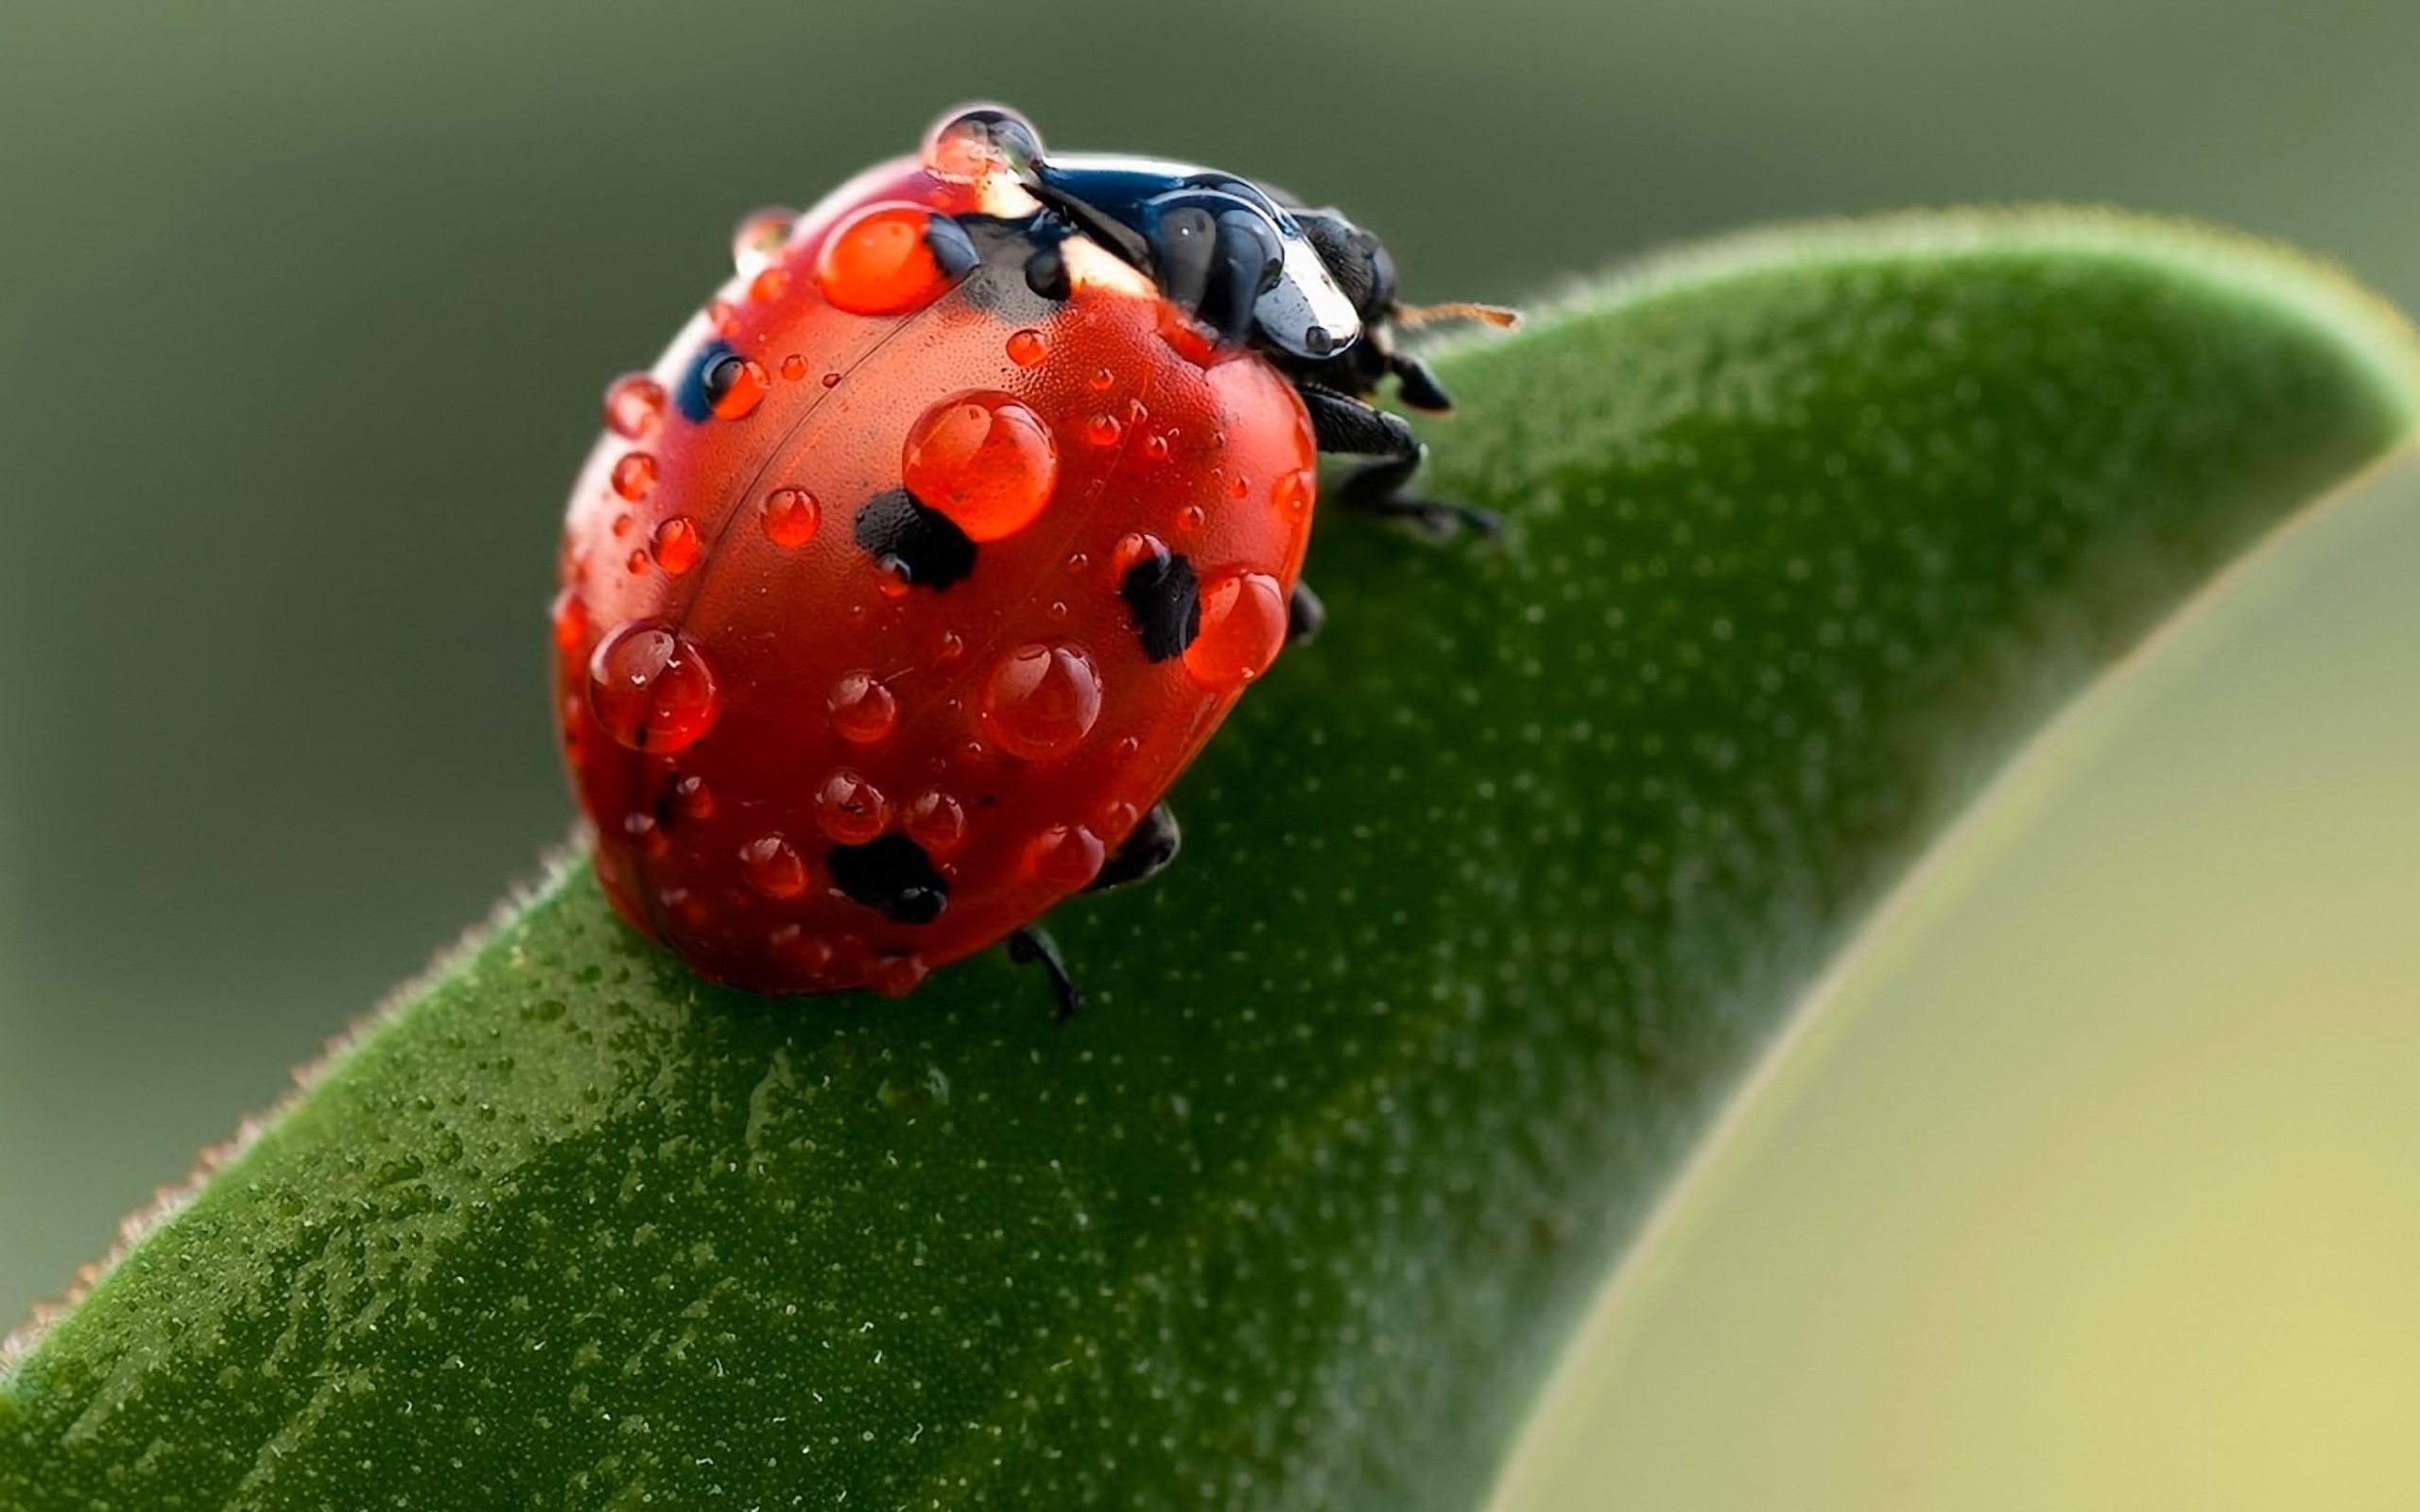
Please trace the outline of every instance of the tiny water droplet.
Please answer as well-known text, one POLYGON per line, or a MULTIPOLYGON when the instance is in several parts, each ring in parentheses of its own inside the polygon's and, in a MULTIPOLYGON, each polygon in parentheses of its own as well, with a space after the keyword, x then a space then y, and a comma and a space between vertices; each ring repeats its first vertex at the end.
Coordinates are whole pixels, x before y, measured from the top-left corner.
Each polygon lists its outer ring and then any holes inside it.
POLYGON ((805 545, 816 534, 820 522, 820 507, 815 496, 804 489, 785 487, 771 490, 763 501, 761 519, 765 534, 776 545, 792 549, 805 545))
POLYGON ((642 501, 651 492, 658 476, 658 463, 650 453, 632 451, 616 459, 610 472, 610 483, 614 494, 627 501, 634 503, 642 501))
POLYGON ((882 741, 897 728, 899 713, 897 700, 889 688, 870 671, 856 670, 844 674, 836 683, 826 701, 836 732, 851 744, 867 745, 882 741))
POLYGON ((779 301, 787 291, 789 276, 786 269, 778 266, 763 268, 752 280, 749 286, 749 297, 753 303, 771 303, 779 301))
POLYGON ((1286 473, 1279 480, 1273 492, 1274 501, 1281 517, 1290 520, 1299 520, 1309 513, 1315 495, 1315 474, 1307 471, 1297 471, 1286 473))
POLYGON ((623 834, 645 855, 651 859, 660 859, 668 852, 669 843, 653 816, 644 812, 631 812, 625 816, 622 824, 623 834))
POLYGON ((1228 482, 1227 490, 1231 499, 1239 502, 1248 498, 1251 492, 1251 485, 1248 477, 1240 472, 1234 475, 1228 482))
POLYGON ((868 960, 865 970, 867 986, 878 994, 892 998, 903 998, 918 987, 928 973, 929 968, 919 954, 909 952, 877 955, 868 960))
POLYGON ((965 653, 965 643, 961 636, 954 630, 944 630, 941 636, 936 648, 936 664, 946 664, 956 661, 965 653))
POLYGON ((637 525, 634 517, 626 511, 616 515, 611 525, 612 535, 618 540, 628 539, 637 525))
POLYGON ((1288 626, 1287 595, 1273 577, 1257 573, 1230 573, 1214 576, 1201 586, 1200 632, 1182 655, 1187 673, 1202 687, 1219 693, 1239 688, 1263 673, 1282 648, 1288 626))
POLYGON ((590 621, 585 605, 574 589, 567 587, 559 592, 551 609, 550 623, 559 657, 568 657, 575 653, 589 633, 590 621))
POLYGON ((785 925, 773 931, 768 937, 769 948, 783 964, 803 976, 813 978, 821 977, 835 955, 833 945, 822 936, 809 932, 795 923, 785 925))
POLYGON ((1206 513, 1200 506, 1188 506, 1180 512, 1178 524, 1181 530, 1187 533, 1198 532, 1206 522, 1206 513))
POLYGON ((680 813, 684 818, 694 821, 706 819, 713 815, 715 808, 713 796, 701 777, 692 774, 682 777, 673 783, 672 792, 680 813))
POLYGON ((889 804, 883 793, 860 774, 849 768, 833 770, 816 796, 818 825, 830 839, 842 844, 864 844, 877 838, 889 825, 889 804))
POLYGON ((1018 330, 1008 338, 1006 349, 1008 356, 1018 367, 1028 369, 1039 367, 1047 359, 1048 343, 1039 331, 1028 328, 1018 330))
POLYGON ((1087 442, 1098 447, 1115 446, 1122 435, 1122 426, 1115 418, 1107 414, 1096 414, 1085 421, 1084 436, 1087 442))
POLYGON ((777 833, 757 836, 741 847, 738 856, 743 877, 750 886, 768 899, 781 901, 794 898, 805 890, 808 881, 807 866, 785 836, 777 833))
POLYGON ((842 375, 837 371, 826 371, 821 379, 821 386, 827 389, 835 388, 840 384, 842 375))
POLYGON ((1107 850, 1098 836, 1083 825, 1054 825, 1044 831, 1028 846, 1024 860, 1028 870, 1045 885, 1058 891, 1075 891, 1090 884, 1099 872, 1107 850))
POLYGON ((616 435, 631 440, 649 438, 660 427, 667 401, 665 389, 645 372, 633 372, 616 379, 607 389, 604 401, 606 425, 616 435))
POLYGON ((804 379, 808 369, 803 355, 792 353, 784 357, 780 365, 779 371, 784 381, 798 382, 804 379))
POLYGON ((1098 392, 1106 392, 1115 385, 1115 374, 1110 368, 1102 367, 1095 369, 1087 378, 1088 387, 1098 392))
POLYGON ((1009 753, 1028 761, 1041 762, 1065 755, 1082 742, 1098 718, 1102 695, 1097 668, 1081 647, 1068 643, 1027 644, 1006 653, 994 663, 982 691, 979 716, 984 732, 1009 753))
POLYGON ((676 576, 683 575, 697 563, 703 547, 702 537, 695 522, 686 516, 676 515, 667 518, 658 524, 652 536, 651 550, 656 562, 669 575, 676 576))
POLYGON ((710 325, 717 335, 726 339, 735 336, 739 331, 740 321, 738 309, 727 300, 716 299, 709 302, 706 313, 710 325))
POLYGON ((631 576, 643 576, 652 564, 652 559, 647 549, 641 548, 631 551, 625 560, 626 569, 631 576))
POLYGON ((638 751, 661 755, 685 748, 708 732, 720 708, 715 675, 701 651, 686 635, 658 621, 637 620, 621 626, 600 642, 589 661, 589 710, 618 744, 638 751))
POLYGON ((1164 462, 1169 457, 1171 449, 1169 434, 1154 434, 1146 438, 1142 450, 1145 459, 1154 462, 1164 462))
POLYGON ((907 835, 937 860, 955 851, 964 838, 965 817, 963 807, 953 798, 937 790, 929 790, 918 796, 906 809, 905 827, 907 835))
POLYGON ((1056 484, 1058 458, 1048 428, 1029 407, 1005 392, 976 390, 952 396, 929 407, 911 427, 903 450, 902 468, 904 483, 918 501, 946 516, 974 541, 999 541, 1031 522, 1046 506, 1056 484))

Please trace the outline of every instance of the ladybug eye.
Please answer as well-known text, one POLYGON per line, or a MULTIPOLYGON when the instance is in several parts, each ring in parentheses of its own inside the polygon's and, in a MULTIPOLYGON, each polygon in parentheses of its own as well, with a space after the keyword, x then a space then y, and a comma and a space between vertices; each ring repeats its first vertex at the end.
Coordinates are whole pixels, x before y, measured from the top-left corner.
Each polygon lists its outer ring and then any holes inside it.
POLYGON ((1021 181, 1030 181, 1044 155, 1041 140, 1028 119, 1012 110, 993 104, 965 108, 941 120, 927 136, 922 157, 925 167, 937 178, 959 182, 973 182, 994 173, 1008 173, 1021 181))

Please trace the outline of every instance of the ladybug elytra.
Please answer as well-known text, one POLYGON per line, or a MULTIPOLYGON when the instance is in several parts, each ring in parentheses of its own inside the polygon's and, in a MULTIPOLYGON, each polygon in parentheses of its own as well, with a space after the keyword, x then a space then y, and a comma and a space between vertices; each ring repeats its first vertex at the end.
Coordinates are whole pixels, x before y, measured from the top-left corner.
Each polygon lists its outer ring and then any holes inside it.
POLYGON ((1402 307, 1388 253, 1366 231, 1228 174, 1152 159, 1048 154, 1022 116, 981 107, 944 119, 920 156, 870 169, 804 215, 760 212, 739 227, 735 274, 648 371, 618 379, 568 512, 554 619, 559 727, 606 893, 622 916, 711 978, 767 992, 910 989, 929 969, 1007 938, 1016 957, 1045 962, 1066 1010, 1077 994, 1035 919, 1069 894, 1143 879, 1174 858, 1179 832, 1161 799, 1246 686, 1320 618, 1300 576, 1323 452, 1369 458, 1335 490, 1344 505, 1443 524, 1493 523, 1483 512, 1402 495, 1424 453, 1404 421, 1369 402, 1390 377, 1408 406, 1446 408, 1434 375, 1394 345, 1398 327, 1430 313, 1510 319, 1483 306, 1402 307))

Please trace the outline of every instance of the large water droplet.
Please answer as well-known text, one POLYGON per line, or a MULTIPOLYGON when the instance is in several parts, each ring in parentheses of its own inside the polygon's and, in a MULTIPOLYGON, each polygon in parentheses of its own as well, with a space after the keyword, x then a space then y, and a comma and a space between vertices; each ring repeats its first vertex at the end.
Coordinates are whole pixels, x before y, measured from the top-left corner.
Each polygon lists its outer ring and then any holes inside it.
POLYGON ((805 890, 809 879, 806 864, 783 834, 768 833, 742 845, 738 855, 742 875, 750 886, 767 898, 779 902, 796 897, 805 890))
POLYGON ((1019 368, 1031 369, 1041 366, 1048 357, 1048 343, 1039 331, 1028 328, 1018 330, 1007 339, 1006 352, 1011 360, 1019 368))
POLYGON ((816 271, 817 285, 827 301, 843 312, 870 316, 900 315, 922 309, 949 289, 956 281, 938 259, 927 234, 935 217, 925 206, 892 201, 865 207, 834 229, 820 249, 816 271))
POLYGON ((995 662, 981 695, 980 720, 985 732, 1006 752, 1028 761, 1046 761, 1072 751, 1091 730, 1100 712, 1101 693, 1097 668, 1081 647, 1066 643, 1025 644, 1007 653, 995 662))
POLYGON ((889 804, 883 793, 858 772, 845 768, 833 770, 816 796, 818 825, 830 839, 842 844, 858 845, 870 842, 880 835, 889 825, 889 804))
POLYGON ((622 746, 641 752, 663 754, 685 748, 708 732, 720 708, 715 675, 700 648, 684 634, 659 621, 636 620, 619 627, 597 645, 589 662, 589 707, 599 724, 622 746))
POLYGON ((605 392, 604 406, 605 422, 614 434, 627 439, 646 439, 659 430, 667 401, 664 387, 646 373, 630 373, 615 380, 605 392))
POLYGON ((856 670, 843 675, 836 683, 827 700, 836 731, 845 740, 859 745, 877 743, 891 733, 898 724, 898 705, 890 690, 869 671, 856 670))
POLYGON ((1028 870, 1039 880, 1055 890, 1073 891, 1088 885, 1098 873, 1105 859, 1105 846, 1098 836, 1083 825, 1055 825, 1044 831, 1028 846, 1024 860, 1028 870))
POLYGON ((652 490, 658 476, 658 464, 652 454, 633 451, 616 459, 610 472, 610 484, 614 493, 624 500, 633 503, 643 501, 652 490))
POLYGON ((1230 573, 1212 577, 1200 590, 1201 621, 1199 633, 1182 655, 1187 673, 1205 689, 1221 692, 1239 688, 1264 672, 1282 648, 1288 626, 1287 595, 1273 577, 1254 573, 1230 573))
POLYGON ((1030 169, 1041 152, 1040 140, 1029 121, 1019 112, 1000 106, 982 106, 958 112, 935 124, 926 136, 920 158, 926 171, 938 179, 959 183, 975 182, 992 174, 1016 175, 1030 169))
POLYGON ((1308 471, 1292 471, 1281 475, 1273 491, 1274 502, 1281 517, 1288 521, 1299 521, 1307 515, 1313 505, 1316 490, 1316 474, 1308 471))
POLYGON ((930 406, 910 429, 903 453, 903 481, 918 501, 946 516, 973 541, 1000 540, 1030 523, 1047 505, 1057 479, 1057 454, 1048 428, 1031 409, 1009 394, 978 390, 958 394, 930 406))
POLYGON ((820 521, 820 507, 814 495, 802 489, 786 487, 774 490, 767 495, 762 507, 762 522, 765 534, 777 545, 793 549, 806 544, 816 533, 820 521))
POLYGON ((688 517, 677 515, 667 518, 659 524, 652 535, 651 551, 655 560, 668 576, 682 576, 695 566, 703 550, 702 536, 696 523, 688 517))

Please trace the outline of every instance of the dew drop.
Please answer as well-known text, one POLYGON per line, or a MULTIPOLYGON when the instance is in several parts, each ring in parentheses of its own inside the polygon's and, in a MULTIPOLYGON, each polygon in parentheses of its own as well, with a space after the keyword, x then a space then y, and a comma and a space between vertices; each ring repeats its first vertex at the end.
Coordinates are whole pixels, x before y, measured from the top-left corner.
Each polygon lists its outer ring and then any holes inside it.
POLYGON ((709 323, 717 335, 729 339, 737 335, 740 324, 739 314, 735 306, 723 299, 717 299, 710 301, 705 310, 709 323))
POLYGON ((775 929, 768 937, 769 950, 787 968, 805 977, 821 978, 830 965, 835 954, 832 944, 822 936, 809 932, 793 923, 775 929))
POLYGON ((821 386, 828 390, 837 387, 841 381, 841 374, 837 371, 826 371, 821 379, 821 386))
POLYGON ((627 511, 616 515, 611 525, 611 533, 618 540, 628 539, 636 526, 635 518, 627 511))
POLYGON ((1170 455, 1171 448, 1168 434, 1155 434, 1146 438, 1143 448, 1143 454, 1146 459, 1154 462, 1166 461, 1170 455))
POLYGON ((1098 718, 1102 696, 1098 677, 1092 661, 1080 647, 1067 643, 1028 644, 1004 654, 994 664, 982 691, 979 716, 984 732, 1009 754, 1037 763, 1064 755, 1080 744, 1098 718))
POLYGON ((611 470, 610 484, 614 493, 624 500, 634 503, 644 500, 652 490, 658 477, 658 465, 652 454, 633 451, 617 459, 611 470))
POLYGON ((1098 392, 1106 392, 1115 385, 1115 373, 1106 366, 1095 369, 1086 380, 1089 387, 1098 392))
POLYGON ((1107 850, 1098 836, 1083 825, 1054 825, 1044 831, 1028 846, 1025 855, 1026 868, 1040 881, 1056 891, 1075 891, 1090 884, 1100 870, 1107 850))
POLYGON ((605 422, 614 434, 627 439, 644 439, 657 433, 668 400, 663 387, 646 373, 629 373, 615 380, 606 390, 604 404, 605 422))
POLYGON ((786 269, 778 266, 765 267, 752 278, 749 286, 750 301, 759 303, 771 303, 779 301, 788 290, 789 275, 786 269))
POLYGON ((927 233, 934 215, 924 206, 902 202, 885 202, 865 207, 835 228, 820 249, 816 271, 817 285, 829 303, 847 313, 868 316, 901 315, 926 307, 947 290, 954 282, 935 253, 927 233))
POLYGON ((1133 803, 1119 800, 1113 800, 1105 803, 1097 811, 1095 831, 1104 836, 1114 836, 1122 841, 1132 831, 1139 818, 1139 812, 1133 803))
POLYGON ((1201 587, 1201 631, 1182 654, 1185 669, 1197 683, 1211 691, 1225 692, 1239 688, 1266 671, 1283 645, 1288 625, 1287 595, 1272 576, 1255 573, 1229 573, 1212 577, 1201 587))
POLYGON ((732 251, 735 269, 744 275, 758 271, 772 263, 787 245, 798 213, 786 207, 765 206, 750 213, 738 221, 733 233, 732 251))
POLYGON ((1037 368, 1046 360, 1048 352, 1047 342, 1039 331, 1028 328, 1018 330, 1009 337, 1006 346, 1007 354, 1016 366, 1027 369, 1037 368))
POLYGON ((934 858, 943 857, 956 850, 964 838, 965 816, 962 806, 953 798, 936 789, 920 794, 908 806, 905 815, 906 834, 934 858))
POLYGON ((970 539, 978 542, 1000 540, 1030 523, 1046 507, 1057 480, 1057 454, 1048 429, 1031 409, 1009 394, 977 390, 955 395, 929 407, 911 427, 903 451, 903 482, 918 501, 949 518, 970 539))
POLYGON ((672 794, 680 814, 687 820, 698 821, 711 817, 715 810, 715 802, 711 792, 701 777, 692 774, 681 778, 673 783, 672 794))
POLYGON ((715 675, 700 650, 687 636, 658 621, 637 620, 619 627, 597 645, 589 662, 588 706, 598 722, 621 746, 642 752, 660 754, 684 749, 708 732, 720 709, 715 675))
POLYGON ((851 744, 867 745, 882 741, 897 728, 899 713, 897 700, 889 688, 870 671, 856 670, 844 674, 836 683, 826 701, 836 732, 851 744))
POLYGON ((840 844, 865 844, 878 837, 889 825, 889 805, 885 796, 860 774, 846 767, 833 770, 816 796, 817 823, 826 836, 840 844))
POLYGON ((739 850, 738 858, 743 878, 751 887, 769 900, 781 901, 794 898, 805 890, 809 879, 805 862, 781 833, 769 833, 748 841, 739 850))
POLYGON ((904 997, 915 989, 928 974, 929 968, 920 954, 909 952, 878 955, 868 960, 865 970, 866 985, 878 994, 892 998, 904 997))
POLYGON ((1153 563, 1159 570, 1151 575, 1156 579, 1170 559, 1171 554, 1167 544, 1155 536, 1147 533, 1130 532, 1120 537, 1114 547, 1110 563, 1112 587, 1121 586, 1134 568, 1147 562, 1153 563))
POLYGON ((574 589, 566 587, 558 593, 551 610, 550 623, 559 657, 568 657, 575 653, 590 631, 590 620, 585 605, 574 589))
POLYGON ((1198 532, 1206 522, 1206 513, 1200 506, 1188 506, 1180 512, 1178 523, 1180 530, 1189 533, 1198 532))
POLYGON ((730 352, 716 361, 703 376, 702 387, 714 416, 732 421, 744 418, 757 409, 770 385, 763 368, 753 360, 730 352))
POLYGON ((642 854, 651 859, 660 859, 668 852, 669 842, 653 815, 634 810, 625 816, 622 825, 623 833, 642 854))
POLYGON ((936 664, 946 664, 954 662, 963 656, 965 649, 964 639, 953 629, 942 633, 936 647, 936 664))
POLYGON ((1011 174, 1027 164, 1018 163, 1017 156, 1039 153, 1039 139, 1030 123, 1020 113, 994 105, 952 113, 938 123, 926 135, 920 159, 925 168, 936 178, 951 182, 973 183, 994 174, 1011 174))
POLYGON ((1122 426, 1115 417, 1107 414, 1096 414, 1085 422, 1084 437, 1087 442, 1098 447, 1115 446, 1122 435, 1122 426))
POLYGON ((1227 490, 1231 499, 1239 502, 1248 498, 1251 492, 1251 485, 1248 477, 1240 472, 1235 475, 1229 480, 1227 490))
POLYGON ((667 518, 658 524, 652 535, 651 549, 655 561, 667 574, 676 576, 682 576, 695 566, 702 552, 702 537, 695 522, 686 516, 676 515, 667 518))
POLYGON ((1138 738, 1131 735, 1120 739, 1113 748, 1114 754, 1119 762, 1132 761, 1140 751, 1140 742, 1138 738))
POLYGON ((626 570, 631 576, 644 576, 652 563, 652 558, 647 549, 633 549, 625 559, 626 570))
POLYGON ((804 379, 808 369, 803 355, 792 353, 784 357, 779 367, 780 374, 785 381, 798 382, 804 379))
POLYGON ((1280 516, 1290 521, 1299 521, 1309 513, 1315 495, 1315 474, 1305 471, 1289 472, 1280 478, 1272 494, 1280 516))
POLYGON ((771 490, 762 504, 761 518, 764 533, 776 545, 792 549, 805 545, 816 534, 820 522, 820 507, 815 496, 804 489, 786 487, 771 490))

